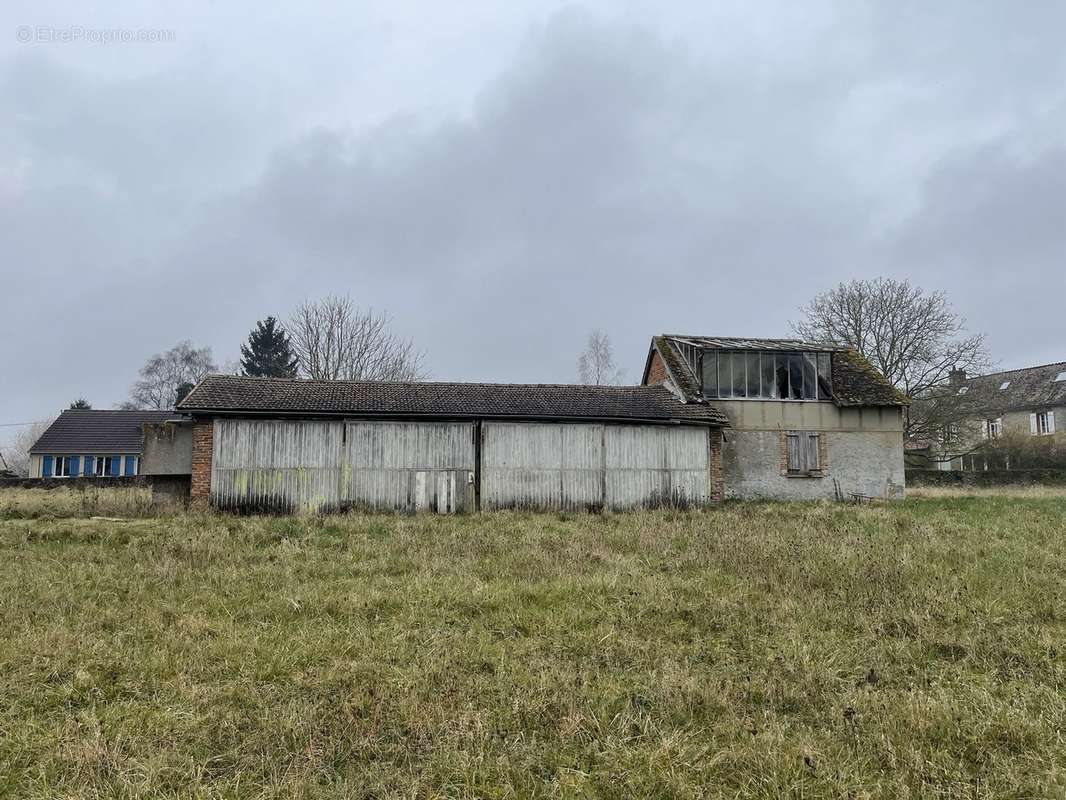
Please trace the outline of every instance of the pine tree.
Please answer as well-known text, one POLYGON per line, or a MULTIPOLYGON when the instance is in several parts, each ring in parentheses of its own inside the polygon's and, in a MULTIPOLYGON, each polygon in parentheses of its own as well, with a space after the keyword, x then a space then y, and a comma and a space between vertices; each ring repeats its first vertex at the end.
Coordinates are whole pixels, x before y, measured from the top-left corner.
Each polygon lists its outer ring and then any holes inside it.
POLYGON ((293 355, 288 335, 272 315, 263 320, 259 321, 249 335, 247 344, 241 346, 241 366, 244 375, 259 377, 295 377, 297 369, 297 360, 293 355))

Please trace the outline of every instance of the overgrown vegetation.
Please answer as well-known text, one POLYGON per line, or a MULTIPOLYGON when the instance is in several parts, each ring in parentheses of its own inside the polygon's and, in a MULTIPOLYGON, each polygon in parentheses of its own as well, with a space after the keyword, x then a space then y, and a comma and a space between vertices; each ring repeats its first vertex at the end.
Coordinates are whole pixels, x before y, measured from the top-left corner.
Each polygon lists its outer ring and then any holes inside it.
POLYGON ((307 519, 188 516, 128 521, 0 520, 0 794, 15 797, 827 797, 1048 797, 1066 793, 1066 617, 1066 497, 917 499, 893 505, 736 504, 712 512, 574 516, 497 514, 459 518, 359 516, 307 519))
POLYGON ((156 513, 152 507, 150 486, 120 486, 112 487, 87 484, 75 481, 71 488, 0 488, 0 520, 7 518, 22 518, 26 519, 106 516, 129 517, 143 517, 156 513))

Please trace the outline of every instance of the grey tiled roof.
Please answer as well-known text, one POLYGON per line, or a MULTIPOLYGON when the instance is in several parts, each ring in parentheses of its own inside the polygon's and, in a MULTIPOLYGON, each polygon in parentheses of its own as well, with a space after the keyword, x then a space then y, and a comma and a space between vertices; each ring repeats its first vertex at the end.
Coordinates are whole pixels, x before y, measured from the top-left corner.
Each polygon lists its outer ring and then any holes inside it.
POLYGON ((1066 361, 1049 364, 976 376, 963 382, 968 388, 965 401, 976 409, 991 413, 1012 410, 1035 410, 1066 405, 1066 380, 1056 381, 1057 376, 1066 371, 1066 361), (1009 382, 1005 390, 999 387, 1009 382))
POLYGON ((484 383, 323 381, 300 379, 260 378, 226 375, 210 375, 204 378, 177 407, 186 412, 319 414, 402 417, 564 419, 682 421, 716 425, 728 424, 726 417, 707 405, 685 405, 663 387, 641 386, 599 386, 547 384, 492 384, 484 383))
MULTIPOLYGON (((832 390, 834 402, 839 406, 851 407, 864 406, 899 406, 908 404, 910 400, 889 382, 857 351, 846 347, 809 342, 797 339, 756 339, 750 338, 671 335, 659 335, 652 339, 651 350, 660 354, 676 386, 690 403, 706 402, 702 396, 702 382, 683 352, 707 348, 736 350, 811 351, 830 352, 832 362, 832 390)), ((650 352, 644 376, 646 381, 651 358, 650 352)))
POLYGON ((160 423, 176 416, 174 411, 78 410, 64 410, 32 447, 30 452, 37 454, 140 454, 143 448, 143 425, 160 423))

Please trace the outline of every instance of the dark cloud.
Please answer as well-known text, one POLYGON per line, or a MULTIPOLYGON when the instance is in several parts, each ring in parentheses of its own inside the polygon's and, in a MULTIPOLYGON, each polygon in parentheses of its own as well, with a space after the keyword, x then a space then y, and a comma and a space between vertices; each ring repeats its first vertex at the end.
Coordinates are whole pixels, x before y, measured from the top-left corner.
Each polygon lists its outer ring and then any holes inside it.
MULTIPOLYGON (((119 401, 146 356, 185 338, 213 346, 219 360, 231 359, 254 320, 326 291, 350 292, 359 303, 390 310, 397 328, 420 342, 436 377, 511 380, 574 380, 576 355, 589 328, 608 329, 630 377, 637 378, 650 334, 664 330, 735 334, 783 335, 801 303, 840 280, 891 273, 946 291, 1008 365, 1063 357, 1053 298, 1062 294, 1062 238, 1056 234, 1064 185, 1062 57, 1053 37, 1054 19, 969 14, 957 25, 950 9, 848 5, 817 7, 808 14, 742 13, 709 22, 695 6, 660 21, 634 10, 632 18, 575 10, 527 20, 523 43, 507 57, 488 55, 465 103, 453 87, 441 90, 445 105, 428 104, 421 88, 389 97, 370 73, 349 86, 337 76, 298 71, 281 92, 253 72, 239 72, 220 58, 170 57, 165 65, 126 76, 82 70, 37 51, 0 61, 0 108, 16 123, 0 135, 0 240, 7 264, 0 310, 10 335, 0 338, 0 358, 14 377, 1 403, 3 419, 36 416, 84 393, 101 406, 119 401), (363 97, 374 107, 359 115, 330 113, 357 105, 363 97)), ((466 79, 476 58, 445 60, 466 79)), ((254 63, 254 42, 239 46, 239 64, 254 63)), ((289 41, 285 56, 298 59, 301 46, 289 41)), ((410 41, 401 49, 425 65, 410 41)))

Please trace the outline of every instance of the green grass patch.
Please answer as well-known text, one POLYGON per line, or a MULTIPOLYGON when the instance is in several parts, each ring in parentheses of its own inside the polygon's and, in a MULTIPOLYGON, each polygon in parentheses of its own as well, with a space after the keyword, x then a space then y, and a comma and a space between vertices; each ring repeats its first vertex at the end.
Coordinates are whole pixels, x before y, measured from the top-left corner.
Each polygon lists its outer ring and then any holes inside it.
POLYGON ((190 515, 119 522, 67 519, 0 519, 0 795, 16 797, 285 797, 1055 797, 1066 791, 1066 497, 919 498, 892 505, 730 504, 711 512, 610 515, 489 515, 454 518, 361 516, 297 519, 190 515))

